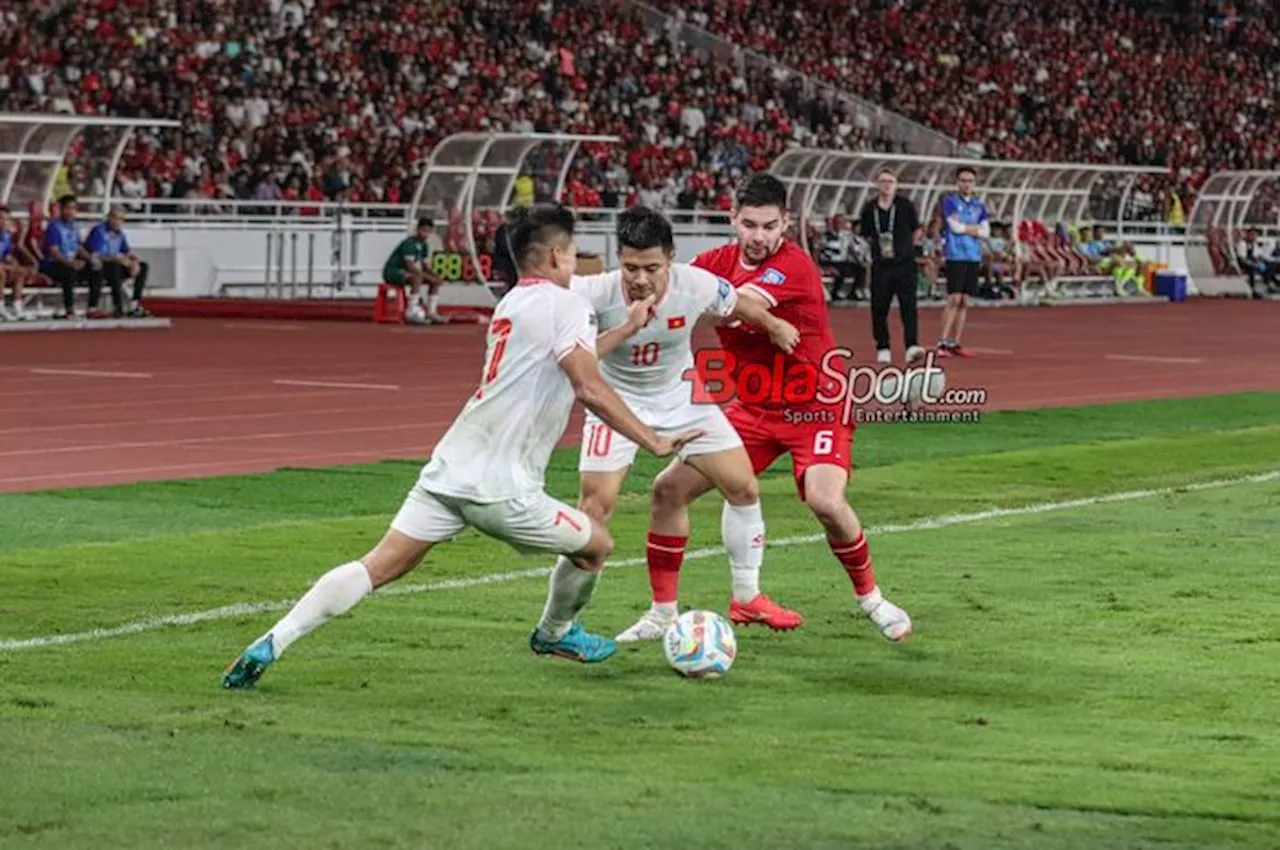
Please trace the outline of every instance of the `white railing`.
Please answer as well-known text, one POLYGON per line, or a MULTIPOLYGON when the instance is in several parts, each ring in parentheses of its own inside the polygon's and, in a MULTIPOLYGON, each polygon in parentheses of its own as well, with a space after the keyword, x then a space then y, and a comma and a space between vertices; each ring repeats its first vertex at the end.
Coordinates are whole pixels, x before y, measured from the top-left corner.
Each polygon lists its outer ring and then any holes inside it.
MULTIPOLYGON (((413 229, 409 204, 320 202, 303 200, 285 201, 147 198, 126 200, 116 197, 112 201, 126 210, 126 226, 172 228, 185 230, 318 231, 331 232, 337 224, 372 232, 399 233, 413 229)), ((1176 226, 1160 220, 1123 220, 1091 219, 1092 223, 1112 234, 1154 242, 1186 240, 1191 234, 1188 226, 1176 226)), ((728 213, 711 210, 663 209, 677 235, 733 236, 728 213)), ((572 208, 583 233, 612 235, 618 216, 626 207, 610 208, 572 208)), ((1274 226, 1254 225, 1262 237, 1280 238, 1280 222, 1274 226)), ((103 204, 104 199, 89 197, 79 199, 87 207, 103 204)), ((86 223, 100 221, 100 216, 81 213, 81 220, 86 223)), ((25 210, 12 210, 11 217, 25 218, 25 210)), ((447 222, 437 221, 437 231, 446 229, 447 222)))
MULTIPOLYGON (((133 248, 152 265, 151 286, 155 293, 185 297, 264 297, 284 300, 370 298, 382 280, 382 265, 405 232, 332 221, 310 219, 304 225, 290 224, 286 218, 276 222, 230 222, 218 227, 195 227, 185 222, 126 223, 133 248)), ((432 271, 446 283, 441 302, 448 305, 488 306, 503 287, 484 287, 466 245, 448 245, 431 256, 432 271)), ((1123 238, 1133 243, 1142 258, 1182 266, 1189 237, 1156 225, 1147 234, 1134 233, 1132 225, 1123 238)), ((676 229, 677 262, 689 262, 696 254, 720 246, 734 237, 729 224, 677 225, 676 229)), ((577 239, 580 249, 601 255, 609 268, 616 267, 617 247, 611 224, 595 220, 577 239)), ((479 252, 484 281, 489 280, 493 259, 484 245, 479 252)), ((1102 224, 1110 236, 1116 232, 1114 225, 1102 224)), ((826 226, 815 222, 819 233, 826 226)))
MULTIPOLYGON (((111 202, 126 211, 126 220, 133 226, 180 225, 192 229, 254 229, 275 230, 284 227, 325 227, 340 222, 366 230, 392 232, 407 232, 414 227, 410 204, 321 202, 304 200, 280 201, 150 198, 123 199, 116 196, 111 202)), ((663 209, 677 233, 727 232, 729 217, 727 213, 713 210, 663 209)), ((618 215, 626 209, 621 206, 614 208, 592 207, 571 207, 583 232, 596 233, 613 232, 618 215)), ((78 199, 84 207, 99 207, 105 199, 87 197, 78 199)), ((446 229, 449 222, 436 220, 437 231, 446 229)), ((14 217, 25 217, 25 211, 15 210, 14 217)), ((488 213, 490 209, 476 208, 476 213, 488 213)))

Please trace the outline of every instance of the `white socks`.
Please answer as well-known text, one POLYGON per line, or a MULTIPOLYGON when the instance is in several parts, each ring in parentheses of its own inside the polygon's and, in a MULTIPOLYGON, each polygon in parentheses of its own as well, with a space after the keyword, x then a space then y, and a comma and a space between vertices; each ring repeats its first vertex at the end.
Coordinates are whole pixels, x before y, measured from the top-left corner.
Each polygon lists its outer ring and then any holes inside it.
POLYGON ((567 557, 562 555, 558 558, 555 568, 551 571, 549 592, 542 617, 538 624, 538 630, 545 636, 555 640, 562 638, 592 596, 600 573, 581 569, 567 557))
POLYGON ((362 562, 354 561, 335 568, 323 575, 280 621, 268 632, 272 637, 274 655, 278 658, 294 641, 310 632, 328 620, 346 613, 372 591, 372 584, 368 573, 362 562))
POLYGON ((748 602, 760 593, 759 576, 764 554, 765 526, 759 501, 749 506, 735 506, 725 502, 722 513, 722 541, 729 558, 732 575, 732 590, 734 601, 742 603, 748 602))
POLYGON ((678 602, 664 602, 666 603, 653 602, 651 605, 652 610, 666 620, 672 620, 677 618, 679 614, 678 607, 678 602))
POLYGON ((883 596, 878 586, 869 593, 863 596, 854 595, 861 609, 865 613, 869 613, 883 601, 883 596))
POLYGON ((438 307, 439 297, 438 292, 428 294, 426 301, 427 313, 430 315, 438 315, 438 307))

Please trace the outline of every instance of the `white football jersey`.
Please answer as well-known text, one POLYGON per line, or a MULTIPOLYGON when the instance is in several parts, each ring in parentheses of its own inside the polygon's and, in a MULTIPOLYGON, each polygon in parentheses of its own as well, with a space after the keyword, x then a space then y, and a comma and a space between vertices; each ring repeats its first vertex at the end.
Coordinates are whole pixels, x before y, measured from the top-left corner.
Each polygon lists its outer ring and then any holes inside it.
POLYGON ((551 453, 563 435, 576 399, 571 383, 559 362, 579 345, 594 354, 596 338, 595 319, 587 302, 579 295, 551 282, 526 282, 512 289, 497 306, 491 319, 480 386, 434 449, 430 462, 422 469, 420 484, 426 491, 486 503, 518 498, 543 489, 545 472, 551 453))
MULTIPOLYGON (((738 297, 735 288, 728 282, 702 269, 686 264, 673 264, 669 272, 666 293, 654 306, 654 317, 646 327, 638 331, 600 359, 601 373, 624 398, 652 400, 676 394, 689 398, 690 390, 683 375, 694 366, 691 348, 691 334, 699 318, 707 313, 723 318, 735 309, 738 297)), ((586 298, 597 318, 599 333, 604 333, 625 323, 629 299, 623 286, 621 271, 598 275, 573 277, 570 289, 586 298)))

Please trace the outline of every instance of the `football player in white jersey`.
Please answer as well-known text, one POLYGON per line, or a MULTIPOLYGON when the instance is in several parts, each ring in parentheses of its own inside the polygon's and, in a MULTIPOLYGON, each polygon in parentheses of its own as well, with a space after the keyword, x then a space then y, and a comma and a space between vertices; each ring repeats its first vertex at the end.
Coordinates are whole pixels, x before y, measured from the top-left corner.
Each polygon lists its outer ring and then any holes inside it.
MULTIPOLYGON (((656 455, 666 457, 703 434, 696 428, 659 435, 643 424, 601 376, 595 354, 596 328, 590 305, 569 287, 576 265, 573 214, 556 203, 518 211, 509 227, 509 241, 521 278, 494 310, 480 385, 437 446, 382 540, 364 558, 330 569, 274 626, 242 652, 223 675, 224 688, 251 687, 293 642, 334 617, 347 612, 372 591, 409 573, 436 543, 449 540, 469 525, 524 552, 551 552, 563 555, 552 574, 544 612, 528 643, 535 653, 588 662, 603 661, 617 650, 613 640, 586 632, 576 619, 590 598, 613 543, 606 526, 544 492, 544 476, 549 457, 565 431, 575 399, 610 427, 656 455)), ((630 313, 643 321, 652 304, 645 300, 630 313)))
MULTIPOLYGON (((680 448, 678 457, 704 474, 724 496, 721 530, 732 573, 732 613, 736 622, 760 622, 783 631, 801 625, 802 616, 773 602, 758 586, 765 536, 757 479, 740 437, 717 404, 694 402, 692 332, 700 317, 708 315, 722 321, 746 321, 766 331, 780 349, 790 352, 799 336, 795 327, 771 314, 763 300, 745 297, 728 282, 694 266, 674 263, 674 240, 670 223, 659 212, 637 205, 620 214, 616 231, 620 269, 606 274, 574 277, 571 289, 585 297, 597 316, 600 334, 596 343, 602 373, 644 423, 662 434, 675 434, 689 428, 700 428, 705 434, 680 448), (655 299, 650 322, 637 332, 630 325, 632 305, 644 299, 655 299)), ((600 524, 607 523, 638 448, 636 444, 588 411, 580 451, 580 508, 600 524)), ((616 636, 622 642, 660 639, 677 617, 678 570, 661 569, 674 547, 685 543, 650 532, 646 541, 654 603, 635 624, 616 636)))

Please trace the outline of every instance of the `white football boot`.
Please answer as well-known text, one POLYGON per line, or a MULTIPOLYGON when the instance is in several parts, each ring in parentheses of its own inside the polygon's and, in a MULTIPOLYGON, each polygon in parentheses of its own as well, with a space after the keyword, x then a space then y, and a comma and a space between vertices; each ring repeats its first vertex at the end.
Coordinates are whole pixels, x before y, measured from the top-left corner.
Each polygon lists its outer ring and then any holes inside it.
POLYGON ((626 630, 616 636, 616 641, 620 643, 662 639, 666 632, 677 620, 677 615, 666 615, 652 608, 644 613, 636 623, 626 630))
POLYGON ((890 641, 899 642, 904 640, 913 632, 913 624, 907 612, 884 598, 877 587, 871 594, 858 600, 859 606, 864 614, 876 625, 883 636, 890 641))

